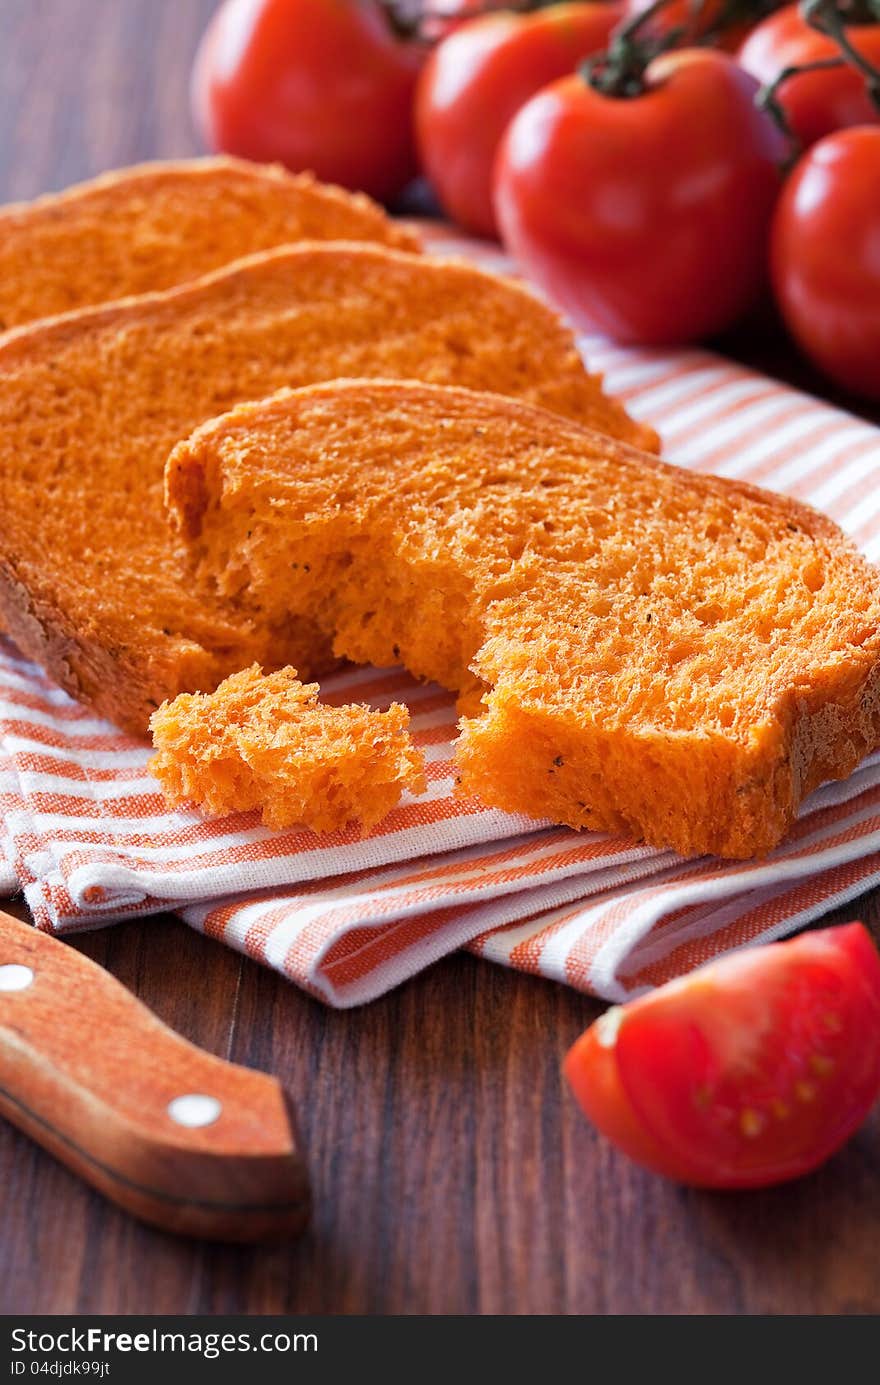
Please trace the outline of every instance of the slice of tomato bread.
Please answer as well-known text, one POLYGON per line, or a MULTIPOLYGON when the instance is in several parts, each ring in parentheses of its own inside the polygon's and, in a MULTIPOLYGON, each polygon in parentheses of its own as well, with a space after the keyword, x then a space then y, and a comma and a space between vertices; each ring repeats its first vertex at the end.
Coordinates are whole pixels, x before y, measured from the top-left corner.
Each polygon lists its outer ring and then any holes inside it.
POLYGON ((765 853, 782 838, 805 795, 826 779, 845 777, 880 741, 880 577, 831 521, 798 502, 731 481, 684 471, 517 401, 417 383, 350 382, 286 392, 209 422, 172 452, 166 474, 171 516, 190 548, 196 582, 248 603, 267 627, 296 612, 333 638, 336 654, 380 666, 399 661, 418 676, 466 690, 473 711, 473 679, 484 688, 482 712, 463 719, 457 757, 464 786, 494 806, 580 827, 626 833, 689 855, 710 852, 738 858, 765 853))
POLYGON ((123 169, 31 202, 0 207, 0 331, 37 319, 121 298, 175 287, 249 254, 304 240, 372 241, 412 252, 420 249, 416 235, 392 222, 378 206, 365 197, 321 184, 309 175, 292 176, 279 168, 222 157, 148 164, 123 169))
POLYGON ((156 711, 150 724, 157 753, 149 764, 171 806, 192 804, 210 817, 258 809, 265 825, 276 830, 301 825, 317 833, 336 832, 357 821, 365 832, 382 820, 398 803, 404 790, 417 794, 425 791, 424 764, 408 733, 409 711, 397 703, 380 712, 358 704, 331 706, 318 703, 318 685, 300 683, 295 669, 286 668, 264 675, 257 664, 228 677, 212 694, 182 694, 156 711))
MULTIPOLYGON (((162 501, 164 463, 173 445, 201 422, 246 399, 259 398, 283 385, 300 385, 345 375, 398 375, 491 388, 555 407, 578 419, 603 418, 615 408, 584 369, 569 334, 549 310, 519 288, 463 264, 438 262, 380 247, 338 243, 282 249, 247 259, 183 288, 61 317, 7 333, 0 342, 0 616, 19 646, 72 693, 127 729, 142 735, 156 706, 181 691, 210 690, 225 676, 251 663, 294 666, 310 678, 332 663, 326 640, 306 622, 286 620, 272 629, 254 628, 247 610, 207 593, 197 595, 181 582, 162 501)), ((626 430, 626 416, 619 409, 612 419, 626 430)))

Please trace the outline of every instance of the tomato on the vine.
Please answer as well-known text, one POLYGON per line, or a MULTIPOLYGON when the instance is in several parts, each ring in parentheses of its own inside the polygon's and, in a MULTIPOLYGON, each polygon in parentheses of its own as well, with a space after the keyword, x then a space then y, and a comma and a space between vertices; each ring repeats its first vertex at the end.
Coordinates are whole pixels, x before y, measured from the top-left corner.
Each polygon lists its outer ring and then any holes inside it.
POLYGON ((880 958, 864 926, 854 923, 735 953, 606 1013, 584 1033, 568 1053, 563 1070, 580 1105, 599 1130, 634 1160, 661 1174, 687 1184, 717 1188, 761 1187, 785 1181, 817 1168, 857 1130, 880 1095, 880 958))
POLYGON ((192 95, 195 120, 210 148, 259 161, 280 161, 293 170, 312 170, 319 178, 390 200, 418 171, 411 120, 415 85, 427 48, 395 34, 386 6, 372 0, 225 0, 210 22, 198 50, 193 73, 192 95))
MULTIPOLYGON (((778 91, 777 98, 792 132, 804 148, 826 135, 844 127, 880 122, 880 108, 871 100, 864 75, 854 66, 841 60, 836 66, 801 72, 786 79, 778 91)), ((764 20, 746 40, 739 52, 739 62, 762 84, 771 84, 788 68, 841 59, 840 49, 834 41, 816 30, 802 17, 798 4, 791 4, 764 20)), ((845 31, 854 48, 875 67, 880 66, 880 23, 847 26, 845 31)))
POLYGON ((496 163, 495 207, 504 242, 527 271, 583 328, 597 329, 623 342, 672 343, 693 341, 727 327, 753 304, 766 279, 766 239, 788 143, 769 117, 755 106, 756 82, 727 55, 709 48, 667 52, 649 64, 635 93, 631 73, 617 95, 615 73, 596 71, 592 82, 577 74, 549 86, 522 107, 505 134, 496 163))
POLYGON ((509 13, 489 14, 463 25, 435 48, 422 73, 417 89, 416 124, 421 163, 445 211, 466 229, 487 236, 498 234, 492 204, 492 169, 505 127, 523 104, 542 87, 561 76, 575 71, 582 60, 604 48, 621 14, 618 6, 597 0, 585 3, 562 3, 524 15, 509 13))
POLYGON ((848 389, 880 400, 880 125, 841 130, 816 144, 798 163, 782 194, 773 221, 771 251, 773 285, 779 306, 794 338, 825 374, 848 389))

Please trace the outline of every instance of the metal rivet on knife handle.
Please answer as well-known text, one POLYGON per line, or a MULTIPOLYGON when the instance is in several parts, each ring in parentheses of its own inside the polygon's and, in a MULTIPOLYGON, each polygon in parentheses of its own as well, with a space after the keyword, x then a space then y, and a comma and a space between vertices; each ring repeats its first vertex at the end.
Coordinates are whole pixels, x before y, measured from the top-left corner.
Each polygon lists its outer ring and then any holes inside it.
POLYGON ((222 1103, 215 1097, 197 1093, 190 1093, 174 1098, 169 1104, 167 1110, 171 1119, 182 1126, 193 1129, 202 1128, 215 1122, 222 1113, 222 1103))
POLYGON ((0 992, 10 993, 25 990, 31 986, 35 978, 34 972, 30 967, 14 963, 0 964, 0 992))

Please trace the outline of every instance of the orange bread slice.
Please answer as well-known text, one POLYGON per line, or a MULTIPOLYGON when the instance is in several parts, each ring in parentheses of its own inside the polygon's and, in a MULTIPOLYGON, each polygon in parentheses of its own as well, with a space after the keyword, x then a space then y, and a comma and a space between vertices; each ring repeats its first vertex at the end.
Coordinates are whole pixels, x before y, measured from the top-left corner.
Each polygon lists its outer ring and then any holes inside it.
POLYGON ((207 423, 169 458, 166 483, 173 517, 190 546, 197 578, 233 598, 246 591, 269 626, 296 611, 333 636, 337 654, 381 666, 400 661, 416 675, 472 691, 474 677, 484 686, 483 713, 464 718, 457 753, 463 784, 492 805, 571 825, 623 832, 687 854, 764 854, 783 836, 805 794, 827 779, 846 776, 880 741, 880 573, 862 559, 834 523, 801 504, 748 486, 681 470, 519 402, 461 390, 397 382, 351 382, 282 393, 207 423))
POLYGON ((554 407, 579 419, 609 418, 625 431, 633 429, 583 368, 570 336, 553 314, 528 293, 464 264, 437 262, 379 247, 337 243, 284 249, 253 257, 180 289, 66 316, 6 334, 0 343, 0 615, 14 639, 67 689, 122 726, 142 734, 158 704, 182 691, 209 690, 225 675, 250 663, 293 664, 309 677, 328 666, 327 644, 300 620, 254 631, 246 611, 192 592, 180 580, 162 503, 163 465, 173 445, 204 421, 240 401, 258 398, 284 385, 300 385, 340 375, 406 375, 433 381, 489 387, 554 407))
POLYGON ((366 831, 387 816, 405 789, 417 794, 426 790, 422 757, 409 739, 409 711, 398 703, 381 712, 359 705, 328 706, 317 703, 318 686, 299 682, 295 669, 285 668, 264 676, 257 664, 225 679, 213 694, 182 694, 156 711, 150 724, 157 753, 149 764, 171 806, 192 803, 211 817, 259 808, 266 827, 281 829, 300 824, 318 833, 340 830, 356 820, 366 831))
POLYGON ((301 240, 372 241, 410 251, 419 250, 417 236, 393 223, 378 206, 365 197, 320 184, 309 175, 291 176, 278 167, 262 166, 226 157, 166 163, 150 163, 114 172, 35 201, 0 208, 0 331, 40 318, 128 296, 166 289, 196 278, 240 257, 301 240))

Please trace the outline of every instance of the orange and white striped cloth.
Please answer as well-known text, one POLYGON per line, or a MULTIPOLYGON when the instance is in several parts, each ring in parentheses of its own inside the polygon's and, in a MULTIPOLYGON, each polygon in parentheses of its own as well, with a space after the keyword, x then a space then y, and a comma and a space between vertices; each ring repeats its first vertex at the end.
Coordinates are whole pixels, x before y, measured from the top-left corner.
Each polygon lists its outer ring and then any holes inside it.
MULTIPOLYGON (((378 708, 400 699, 411 707, 414 738, 428 759, 428 793, 402 803, 367 839, 350 832, 319 838, 304 832, 270 833, 250 814, 207 823, 187 812, 169 812, 146 768, 150 751, 74 703, 10 646, 0 641, 0 794, 3 818, 0 887, 22 890, 39 927, 61 933, 100 926, 130 916, 175 908, 191 926, 266 963, 333 1006, 351 1006, 374 998, 454 949, 467 947, 483 957, 618 1000, 743 944, 777 938, 880 882, 880 754, 868 759, 848 781, 823 787, 807 802, 788 841, 762 862, 689 861, 624 840, 545 826, 454 797, 452 760, 455 714, 452 699, 438 688, 416 685, 400 670, 357 669, 332 678, 323 691, 328 701, 363 700, 378 708)), ((704 351, 624 350, 590 338, 583 345, 590 368, 605 370, 608 388, 661 431, 668 460, 764 485, 805 499, 834 516, 874 561, 880 559, 880 430, 704 351)), ((499 251, 433 230, 434 248, 471 257, 491 269, 509 269, 499 251)))

